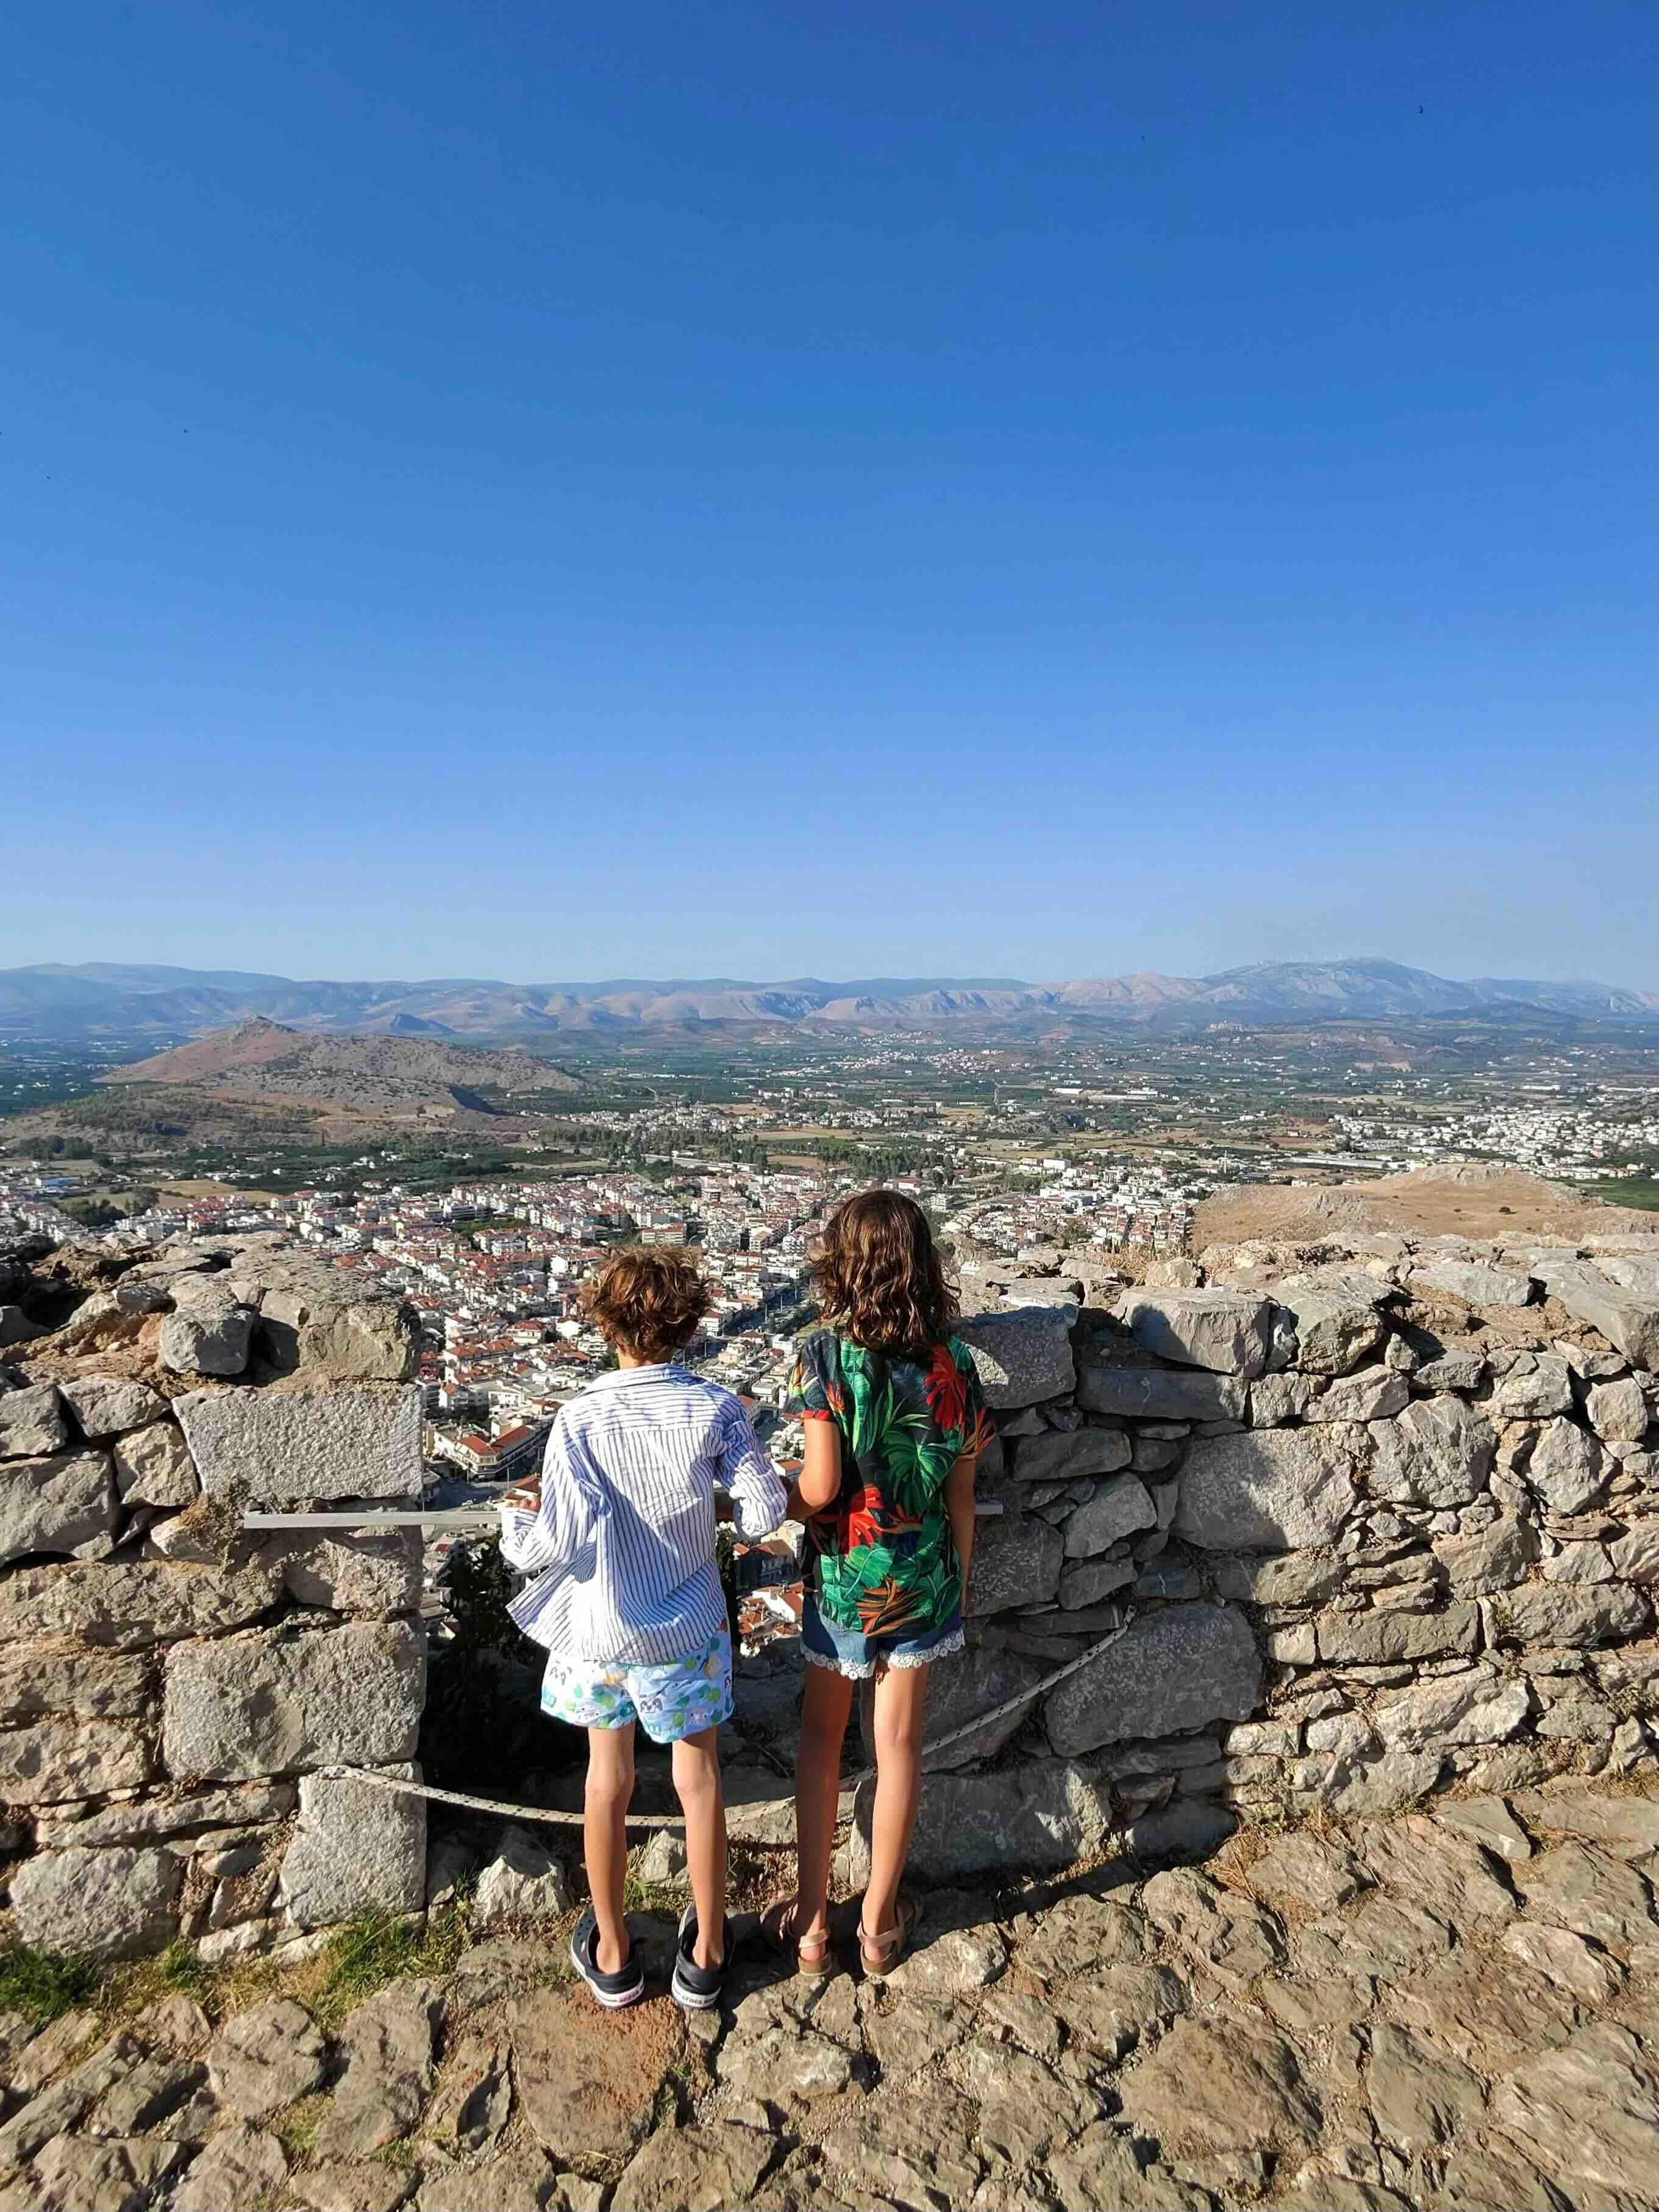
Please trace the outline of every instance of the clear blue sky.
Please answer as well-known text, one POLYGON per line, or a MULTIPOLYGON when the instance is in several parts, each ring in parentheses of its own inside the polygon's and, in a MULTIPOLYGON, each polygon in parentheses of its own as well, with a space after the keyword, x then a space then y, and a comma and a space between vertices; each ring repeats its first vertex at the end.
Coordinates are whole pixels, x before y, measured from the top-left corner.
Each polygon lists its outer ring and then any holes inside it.
POLYGON ((1448 971, 1654 980, 1651 31, 1646 0, 1342 6, 857 0, 598 9, 507 0, 25 5, 9 19, 0 136, 7 217, 0 248, 0 961, 128 957, 328 975, 1198 972, 1253 958, 1378 952, 1448 971))

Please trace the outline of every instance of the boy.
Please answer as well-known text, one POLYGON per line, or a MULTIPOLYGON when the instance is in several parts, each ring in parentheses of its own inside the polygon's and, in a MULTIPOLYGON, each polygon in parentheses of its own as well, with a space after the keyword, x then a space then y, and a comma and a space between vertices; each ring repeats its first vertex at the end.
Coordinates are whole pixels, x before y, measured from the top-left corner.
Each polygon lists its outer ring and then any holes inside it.
POLYGON ((676 1359, 709 1306, 710 1294, 689 1255, 671 1249, 619 1249, 587 1285, 586 1308, 619 1359, 563 1409, 549 1437, 540 1480, 509 1492, 502 1508, 503 1558, 536 1577, 510 1605, 518 1626, 550 1652, 542 1694, 543 1711, 589 1732, 583 1841, 591 1903, 571 1939, 571 1962, 602 2007, 619 2009, 643 1995, 643 1978, 623 1917, 626 1809, 633 1790, 635 1721, 656 1742, 672 1744, 674 1783, 684 1811, 692 1901, 681 1920, 671 1993, 687 2009, 706 2009, 719 2002, 726 1954, 726 1836, 716 1729, 733 1712, 731 1639, 715 1553, 716 1481, 730 1491, 731 1516, 746 1540, 767 1534, 785 1516, 785 1484, 757 1443, 742 1407, 729 1390, 690 1374, 676 1359))

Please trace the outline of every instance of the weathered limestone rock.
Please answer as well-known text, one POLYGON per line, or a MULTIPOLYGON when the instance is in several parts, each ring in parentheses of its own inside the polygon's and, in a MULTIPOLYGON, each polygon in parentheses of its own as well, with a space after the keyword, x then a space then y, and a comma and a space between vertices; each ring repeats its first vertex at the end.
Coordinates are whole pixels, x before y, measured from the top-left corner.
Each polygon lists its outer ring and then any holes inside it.
POLYGON ((968 2203, 985 2169, 976 2147, 979 2108, 949 2081, 940 2080, 930 2083, 926 2096, 869 2101, 859 2112, 826 2137, 822 2147, 833 2172, 848 2179, 857 2203, 918 2207, 968 2203))
POLYGON ((1474 1596, 1505 1590, 1524 1581, 1539 1553, 1537 1533, 1529 1522, 1516 1516, 1505 1516, 1474 1534, 1435 1540, 1433 1554, 1444 1569, 1451 1591, 1459 1596, 1474 1596))
POLYGON ((1278 1555, 1217 1556, 1209 1562, 1210 1582, 1218 1595, 1237 1602, 1278 1607, 1317 1604, 1343 1588, 1346 1577, 1346 1564, 1331 1551, 1309 1549, 1278 1555))
POLYGON ((1579 1513, 1602 1496, 1617 1465, 1599 1440, 1564 1417, 1547 1422, 1517 1468, 1522 1480, 1549 1510, 1562 1516, 1579 1513))
POLYGON ((1471 1503, 1485 1491, 1492 1469, 1497 1438, 1489 1423, 1460 1398, 1451 1395, 1413 1401, 1396 1419, 1375 1421, 1369 1425, 1375 1456, 1365 1486, 1372 1497, 1392 1503, 1411 1503, 1442 1510, 1471 1503))
MULTIPOLYGON (((973 1776, 935 1773, 926 1776, 910 1863, 918 1878, 938 1882, 1008 1866, 1056 1871, 1099 1850, 1111 1827, 1110 1791, 1071 1763, 1055 1761, 1029 1761, 1000 1772, 973 1776)), ((874 1782, 861 1782, 855 1797, 855 1827, 848 1861, 854 1886, 865 1879, 874 1782)))
POLYGON ((1522 1728, 1535 1705, 1531 1688, 1524 1680, 1504 1680, 1484 1668, 1467 1674, 1418 1682, 1380 1702, 1372 1713, 1375 1727, 1385 1743, 1398 1743, 1414 1749, 1436 1745, 1443 1748, 1505 1741, 1522 1728))
POLYGON ((162 1947, 173 1932, 174 1906, 182 1878, 182 1862, 164 1849, 64 1849, 38 1852, 15 1869, 10 1882, 12 1904, 21 1939, 36 1948, 60 1953, 88 1953, 102 1959, 127 1957, 162 1947))
MULTIPOLYGON (((1025 1690, 1041 1677, 1044 1669, 1034 1661, 1010 1652, 987 1647, 973 1647, 939 1661, 930 1668, 925 1729, 929 1741, 948 1735, 1025 1690)), ((961 1743, 927 1757, 927 1770, 949 1769, 991 1756, 1018 1731, 1036 1709, 1034 1699, 1015 1711, 973 1729, 961 1743)), ((867 1746, 873 1757, 873 1737, 867 1733, 867 1746)))
POLYGON ((1650 1290, 1626 1289, 1600 1267, 1572 1258, 1535 1261, 1533 1269, 1552 1297, 1558 1297, 1574 1318, 1588 1323, 1618 1348, 1634 1366, 1650 1371, 1659 1370, 1659 1297, 1650 1290))
POLYGON ((1601 1944, 1650 1970, 1659 1962, 1659 1929, 1653 1919, 1651 1891, 1636 1871, 1600 1848, 1575 1838, 1550 1847, 1527 1863, 1516 1875, 1529 1915, 1601 1944))
POLYGON ((1613 1796, 1594 1787, 1565 1784, 1516 1794, 1513 1808, 1534 1828, 1550 1836, 1575 1836, 1627 1861, 1641 1862, 1659 1850, 1659 1801, 1646 1797, 1613 1796))
POLYGON ((29 2200, 34 2212, 127 2212, 149 2201, 150 2196, 188 2154, 183 2144, 144 2138, 90 2140, 63 2134, 45 2146, 32 2166, 29 2200))
POLYGON ((1322 1614, 1316 1626, 1320 1656, 1327 1663, 1376 1666, 1474 1652, 1479 1641, 1479 1612, 1473 1601, 1455 1601, 1436 1613, 1415 1613, 1400 1609, 1376 1607, 1364 1613, 1322 1614))
POLYGON ((1370 1366, 1343 1377, 1333 1378, 1320 1395, 1308 1400, 1302 1417, 1309 1423, 1319 1424, 1338 1421, 1382 1421, 1405 1410, 1410 1403, 1410 1388, 1404 1375, 1383 1366, 1370 1366))
POLYGON ((1322 1379, 1291 1371, 1266 1374, 1252 1384, 1249 1398, 1249 1422, 1253 1428, 1263 1428, 1308 1418, 1309 1408, 1327 1386, 1322 1379))
POLYGON ((149 1777, 150 1760, 146 1736, 128 1723, 115 1720, 52 1717, 20 1727, 0 1729, 0 1799, 38 1806, 72 1801, 141 1786, 149 1777))
POLYGON ((142 1657, 88 1650, 72 1643, 43 1639, 0 1644, 0 1714, 11 1720, 49 1713, 89 1719, 132 1718, 143 1712, 148 1705, 148 1666, 142 1657))
POLYGON ((592 2212, 599 2194, 576 2196, 569 2191, 553 2161, 534 2146, 520 2145, 478 2166, 447 2168, 432 2173, 423 2183, 413 2202, 415 2212, 592 2212))
POLYGON ((1125 1292, 1114 1306, 1115 1317, 1125 1325, 1143 1349, 1158 1358, 1202 1369, 1254 1379, 1266 1372, 1271 1334, 1271 1304, 1265 1297, 1223 1289, 1162 1290, 1139 1288, 1125 1292))
POLYGON ((1009 1512, 985 1522, 975 1536, 965 1610, 970 1618, 1053 1601, 1058 1593, 1064 1552, 1062 1533, 1033 1515, 1009 1512))
POLYGON ((1380 1352, 1386 1330, 1377 1309, 1387 1290, 1374 1279, 1357 1270, 1293 1275, 1272 1286, 1272 1297, 1294 1316, 1298 1349, 1296 1364, 1307 1372, 1332 1376, 1345 1375, 1380 1352))
POLYGON ((1289 1551, 1330 1544, 1340 1531, 1357 1502, 1357 1479, 1369 1449, 1370 1431, 1360 1425, 1338 1425, 1314 1430, 1277 1430, 1193 1439, 1183 1472, 1173 1528, 1175 1535, 1204 1550, 1289 1551))
POLYGON ((1446 1392, 1470 1393, 1478 1389, 1485 1378, 1488 1365, 1483 1355, 1471 1351, 1453 1351, 1420 1364, 1412 1379, 1417 1388, 1430 1395, 1446 1392))
POLYGON ((1153 2051, 1123 2078, 1123 2112, 1137 2131, 1156 2139, 1166 2155, 1181 2150, 1295 2149, 1312 2142, 1320 2124, 1320 2111, 1315 2094, 1302 2075, 1292 2046, 1247 2014, 1223 2021, 1178 2021, 1153 2051))
POLYGON ((259 2203, 279 2190, 288 2176, 288 2161, 276 2136, 243 2123, 235 2123, 217 2132, 190 2167, 170 2200, 171 2212, 226 2212, 228 2209, 259 2203))
POLYGON ((174 1412, 184 1429, 204 1488, 210 1496, 235 1490, 253 1504, 271 1504, 297 1497, 326 1500, 418 1496, 420 1486, 418 1391, 408 1385, 363 1383, 322 1389, 293 1389, 192 1393, 174 1401, 174 1412))
POLYGON ((973 1316, 959 1323, 957 1334, 972 1349, 987 1405, 995 1408, 1022 1407, 1071 1392, 1077 1377, 1070 1334, 1077 1318, 1077 1308, 1069 1304, 1027 1308, 973 1316))
POLYGON ((1653 2149, 1659 2126, 1659 2083, 1650 2055, 1625 2027, 1598 2021, 1581 2028, 1564 2046, 1541 2053, 1494 2087, 1491 2111, 1492 2130, 1499 2140, 1512 2144, 1576 2203, 1618 2208, 1618 2212, 1635 2212, 1652 2199, 1653 2149))
POLYGON ((101 1811, 56 1824, 43 1813, 36 1819, 37 1838, 42 1845, 65 1844, 89 1849, 119 1844, 146 1844, 183 1836, 192 1831, 263 1826, 284 1817, 294 1807, 294 1785, 284 1783, 260 1783, 188 1795, 143 1797, 108 1804, 101 1811))
POLYGON ((1022 1440, 1018 1447, 1016 1471, 1019 1480, 1027 1483, 1072 1480, 1110 1474, 1129 1466, 1131 1454, 1131 1439, 1122 1431, 1085 1427, 1073 1431, 1052 1431, 1022 1440))
POLYGON ((1586 1412, 1589 1425, 1600 1439, 1609 1442, 1641 1442, 1649 1425, 1648 1407, 1640 1385, 1632 1376, 1593 1384, 1586 1393, 1586 1412))
POLYGON ((1372 2027, 1365 2087, 1372 2115, 1381 2139, 1407 2153, 1420 2154, 1479 2124, 1485 2103, 1479 2077, 1456 2059, 1388 2021, 1379 2020, 1372 2027))
POLYGON ((284 1589, 296 1602, 353 1615, 381 1618, 418 1611, 422 1592, 422 1551, 418 1530, 410 1528, 386 1531, 305 1532, 276 1539, 260 1547, 259 1559, 281 1574, 284 1589))
POLYGON ((1241 1615, 1229 1607, 1175 1605, 1141 1615, 1118 1640, 1048 1694, 1042 1714, 1052 1746, 1058 1755, 1068 1758, 1110 1742, 1180 1734, 1218 1718, 1243 1719, 1253 1710, 1260 1692, 1261 1663, 1250 1629, 1241 1615))
POLYGON ((1505 1921, 1516 1911, 1516 1899, 1498 1875, 1497 1865, 1478 1842, 1419 1814, 1394 1821, 1374 1820, 1363 1824, 1355 1834, 1356 1847, 1369 1872, 1381 1887, 1436 1914, 1455 1928, 1479 1920, 1505 1921))
POLYGON ((20 1457, 0 1462, 0 1564, 35 1553, 83 1553, 96 1557, 107 1553, 116 1524, 117 1510, 108 1455, 101 1451, 88 1451, 49 1457, 20 1457))
POLYGON ((1098 1358, 1080 1368, 1077 1382, 1077 1402, 1084 1410, 1102 1415, 1162 1421, 1241 1419, 1247 1401, 1246 1386, 1238 1378, 1200 1370, 1179 1370, 1101 1359, 1098 1358))
POLYGON ((1370 1879, 1351 1851, 1302 1829, 1283 1836, 1250 1865, 1247 1879, 1257 1897, 1271 1909, 1320 1915, 1335 1911, 1360 1893, 1370 1879))
POLYGON ((1157 1526, 1156 1507, 1146 1487, 1133 1474, 1125 1474, 1107 1484, 1070 1515, 1064 1530, 1064 1551, 1068 1559, 1093 1558, 1135 1531, 1157 1526))
POLYGON ((507 2012, 515 2075, 524 2113, 536 2138, 561 2164, 589 2170, 631 2155, 648 2130, 664 2064, 674 2053, 680 2037, 649 2034, 629 2033, 639 2015, 627 2015, 622 2033, 595 2036, 591 2008, 561 1990, 549 1990, 511 2002, 507 2012))
POLYGON ((1137 1581, 1137 1570, 1132 1560, 1091 1559, 1068 1561, 1063 1571, 1059 1590, 1059 1602, 1064 1610, 1073 1611, 1092 1607, 1120 1589, 1137 1581))
POLYGON ((379 1990, 350 2015, 340 2039, 344 2069, 318 2140, 318 2154, 326 2159, 364 2157, 413 2130, 436 2079, 436 2049, 445 2008, 441 1984, 432 1980, 405 1976, 379 1990))
POLYGON ((446 2055, 443 2079, 423 2127, 425 2136, 450 2152, 477 2153, 496 2140, 507 2124, 512 2105, 510 2056, 505 2041, 491 2033, 470 2031, 446 2055))
POLYGON ((159 1421, 121 1437, 113 1448, 113 1468, 118 1498, 125 1507, 146 1505, 162 1509, 190 1507, 199 1492, 195 1469, 182 1432, 170 1422, 159 1421))
POLYGON ((420 1351, 419 1315, 408 1302, 384 1297, 366 1297, 328 1266, 306 1269, 299 1255, 285 1255, 278 1267, 271 1260, 256 1261, 247 1279, 242 1267, 232 1271, 237 1287, 259 1305, 256 1341, 267 1363, 281 1373, 299 1371, 320 1382, 404 1381, 413 1376, 420 1351), (269 1272, 285 1275, 288 1280, 265 1281, 269 1272))
POLYGON ((216 1634, 255 1620, 275 1602, 279 1586, 268 1570, 256 1565, 231 1571, 210 1567, 124 1562, 119 1564, 58 1565, 21 1568, 0 1578, 0 1637, 74 1636, 100 1645, 133 1650, 177 1639, 216 1634))
MULTIPOLYGON (((307 1775, 300 1782, 300 1818, 281 1867, 281 1895, 290 1917, 302 1929, 333 1925, 369 1909, 398 1914, 419 1911, 426 1901, 426 1800, 389 1791, 355 1778, 307 1775)), ((419 1767, 406 1765, 393 1771, 406 1779, 420 1779, 419 1767)))
POLYGON ((1413 1267, 1406 1281, 1413 1294, 1438 1291, 1448 1292, 1472 1304, 1522 1307, 1530 1302, 1533 1285, 1528 1274, 1480 1261, 1443 1257, 1413 1267))
POLYGON ((180 1644, 169 1651, 165 1669, 163 1741, 168 1769, 177 1778, 235 1780, 330 1763, 386 1766, 406 1759, 414 1752, 424 1692, 424 1647, 423 1636, 408 1623, 352 1624, 309 1633, 250 1632, 214 1642, 180 1644))
MULTIPOLYGON (((167 1401, 143 1382, 118 1374, 93 1371, 62 1380, 58 1386, 72 1411, 83 1437, 95 1441, 143 1427, 167 1416, 167 1401)), ((3 1405, 0 1403, 0 1420, 3 1419, 3 1405)))
POLYGON ((617 2185, 616 2202, 633 2212, 718 2212, 718 2208, 747 2204, 777 2151, 777 2138, 761 2130, 728 2121, 715 2121, 692 2130, 661 2129, 647 2141, 624 2172, 617 2185))
POLYGON ((303 2008, 290 1998, 273 1998, 261 2001, 231 2016, 219 2030, 206 2053, 210 2086, 221 2106, 239 2118, 253 2121, 266 2118, 321 2085, 327 2060, 327 2042, 303 2008))
POLYGON ((162 1364, 175 1373, 220 1377, 239 1376, 247 1368, 255 1316, 253 1310, 237 1302, 223 1275, 182 1277, 172 1285, 176 1310, 162 1321, 157 1349, 162 1364))
POLYGON ((59 1394, 54 1383, 47 1382, 16 1389, 0 1390, 0 1460, 50 1455, 64 1451, 70 1443, 70 1433, 59 1394))
POLYGON ((1637 1589, 1620 1584, 1581 1587, 1539 1582, 1500 1593, 1491 1601, 1502 1634, 1525 1648, 1577 1648, 1619 1641, 1640 1635, 1650 1617, 1646 1601, 1637 1589))
POLYGON ((1573 1403, 1571 1375, 1566 1359, 1554 1354, 1523 1355, 1497 1384, 1487 1407, 1492 1419, 1541 1419, 1571 1412, 1573 1403))
POLYGON ((565 1868, 542 1840, 517 1825, 503 1826, 497 1849, 479 1871, 473 1899, 473 1925, 480 1929, 521 1919, 557 1920, 570 1909, 573 1899, 565 1868))

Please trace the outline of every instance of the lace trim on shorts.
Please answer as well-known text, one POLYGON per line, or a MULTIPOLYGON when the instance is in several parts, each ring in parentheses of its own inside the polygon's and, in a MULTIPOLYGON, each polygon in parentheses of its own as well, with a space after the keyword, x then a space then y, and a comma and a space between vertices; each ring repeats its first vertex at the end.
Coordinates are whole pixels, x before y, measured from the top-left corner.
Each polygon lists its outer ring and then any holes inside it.
POLYGON ((874 1677, 884 1667, 894 1669, 920 1668, 965 1649, 965 1630, 960 1626, 952 1633, 921 1651, 899 1652, 885 1655, 883 1659, 859 1662, 845 1661, 814 1651, 802 1644, 802 1656, 807 1664, 839 1674, 845 1678, 858 1680, 874 1677))

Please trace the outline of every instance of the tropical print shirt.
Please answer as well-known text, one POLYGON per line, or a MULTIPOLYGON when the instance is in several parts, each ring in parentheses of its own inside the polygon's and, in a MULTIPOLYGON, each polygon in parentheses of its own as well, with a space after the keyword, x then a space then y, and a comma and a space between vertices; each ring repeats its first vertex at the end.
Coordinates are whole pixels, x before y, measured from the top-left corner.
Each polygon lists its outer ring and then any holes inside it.
POLYGON ((806 1524, 816 1601, 826 1620, 869 1636, 922 1633, 948 1625, 961 1605, 961 1570, 944 1499, 944 1483, 961 1453, 976 1452, 991 1432, 972 1352, 954 1336, 919 1359, 866 1349, 826 1328, 802 1339, 790 1382, 790 1410, 807 1419, 833 1419, 841 1433, 841 1486, 835 1503, 806 1524))

